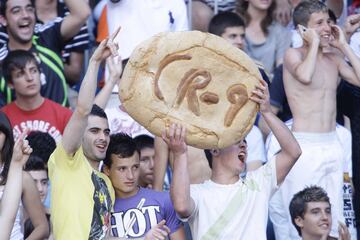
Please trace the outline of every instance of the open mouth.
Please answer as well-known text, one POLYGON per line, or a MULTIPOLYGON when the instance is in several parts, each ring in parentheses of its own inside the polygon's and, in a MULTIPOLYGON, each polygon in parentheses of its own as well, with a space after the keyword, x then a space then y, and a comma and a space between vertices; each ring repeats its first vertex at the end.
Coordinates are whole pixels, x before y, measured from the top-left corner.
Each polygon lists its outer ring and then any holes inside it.
POLYGON ((102 152, 106 150, 106 144, 105 143, 103 144, 96 144, 96 148, 98 148, 101 152, 102 150, 102 152))
POLYGON ((238 159, 243 163, 245 163, 246 159, 246 153, 244 152, 240 152, 238 155, 238 159))

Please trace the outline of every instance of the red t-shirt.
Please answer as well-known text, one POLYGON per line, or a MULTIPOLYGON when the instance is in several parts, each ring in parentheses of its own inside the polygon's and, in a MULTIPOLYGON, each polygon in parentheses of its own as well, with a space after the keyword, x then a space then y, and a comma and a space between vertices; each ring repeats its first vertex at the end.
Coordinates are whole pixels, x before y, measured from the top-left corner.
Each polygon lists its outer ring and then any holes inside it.
POLYGON ((57 103, 45 98, 41 106, 36 109, 28 111, 25 111, 21 109, 13 102, 5 106, 1 109, 8 117, 13 128, 14 138, 17 139, 20 134, 26 129, 30 131, 37 131, 46 132, 50 134, 55 140, 57 143, 61 139, 64 129, 72 114, 72 111, 64 107, 57 103))

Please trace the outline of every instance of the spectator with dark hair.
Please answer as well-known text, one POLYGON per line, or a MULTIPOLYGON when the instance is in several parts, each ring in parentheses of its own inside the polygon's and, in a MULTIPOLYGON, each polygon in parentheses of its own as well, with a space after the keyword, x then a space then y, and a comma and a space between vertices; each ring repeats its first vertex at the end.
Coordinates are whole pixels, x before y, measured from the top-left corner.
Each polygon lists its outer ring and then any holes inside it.
POLYGON ((136 141, 137 148, 140 153, 140 163, 139 182, 138 182, 141 187, 148 188, 152 188, 153 180, 153 175, 154 159, 155 155, 154 142, 154 138, 148 135, 143 134, 138 136, 134 138, 135 143, 136 141))
POLYGON ((114 196, 114 192, 109 179, 99 171, 99 164, 105 157, 107 147, 109 142, 110 130, 108 126, 107 117, 104 111, 96 105, 93 105, 97 82, 96 78, 100 63, 112 55, 116 56, 117 45, 113 42, 119 30, 110 38, 103 41, 95 51, 90 60, 89 66, 81 87, 77 107, 66 127, 64 133, 61 143, 58 144, 48 163, 50 180, 52 185, 51 192, 51 210, 53 231, 55 239, 102 239, 108 234, 110 219, 110 213, 114 196))
MULTIPOLYGON (((49 183, 47 166, 43 159, 42 160, 39 156, 33 155, 33 151, 24 167, 24 171, 28 172, 31 176, 34 181, 39 193, 40 197, 40 199, 44 205, 48 192, 48 181, 49 183)), ((34 227, 30 218, 27 218, 24 223, 24 239, 25 239, 32 234, 31 233, 34 231, 34 227)), ((47 220, 49 225, 50 232, 51 234, 50 213, 50 209, 46 208, 46 206, 44 206, 45 208, 47 220)))
MULTIPOLYGON (((169 239, 174 240, 185 240, 185 235, 184 230, 180 220, 178 220, 168 192, 159 192, 139 186, 140 166, 140 152, 134 139, 124 133, 119 133, 111 136, 109 146, 106 153, 106 157, 104 161, 104 171, 111 181, 115 190, 116 198, 111 220, 111 233, 113 237, 134 238, 144 237, 147 232, 164 219, 169 231, 169 239), (136 218, 133 214, 136 209, 136 218)), ((165 232, 163 238, 168 234, 165 232)))
MULTIPOLYGON (((0 62, 6 57, 9 51, 22 49, 35 54, 39 60, 42 79, 41 84, 41 95, 54 101, 64 106, 67 104, 67 88, 63 63, 61 59, 61 55, 65 42, 72 38, 81 28, 87 19, 90 13, 90 9, 85 0, 64 0, 71 13, 59 21, 54 21, 39 27, 35 31, 35 11, 34 0, 3 0, 0 7, 1 23, 6 29, 9 39, 0 49, 0 62)), ((13 94, 2 77, 0 91, 6 103, 10 103, 14 98, 13 94)))
MULTIPOLYGON (((321 187, 315 186, 310 186, 295 194, 290 202, 289 209, 291 217, 292 222, 302 240, 318 240, 333 239, 329 237, 331 229, 332 222, 331 211, 331 207, 330 200, 327 194, 321 187)), ((350 240, 351 238, 346 225, 341 223, 339 226, 339 239, 344 240, 350 240)))
MULTIPOLYGON (((31 238, 42 239, 48 236, 49 231, 45 216, 45 212, 40 200, 39 194, 36 189, 36 187, 30 175, 22 170, 21 176, 17 175, 11 177, 18 177, 21 181, 21 205, 18 203, 16 217, 13 218, 12 227, 10 239, 23 239, 22 229, 23 215, 22 209, 25 210, 34 224, 35 228, 34 232, 30 236, 31 238)), ((0 159, 0 199, 8 183, 7 181, 11 169, 13 158, 16 159, 21 151, 19 149, 15 152, 13 152, 14 144, 14 140, 10 123, 4 112, 0 112, 0 126, 1 138, 0 144, 1 148, 0 159)), ((21 142, 25 137, 26 131, 20 135, 19 141, 21 142)), ((2 226, 1 229, 6 229, 5 231, 0 231, 0 234, 8 232, 7 226, 2 226)), ((16 193, 18 188, 14 186, 14 190, 16 193)), ((14 207, 13 202, 8 206, 14 207)), ((30 152, 26 151, 23 153, 30 154, 30 152)), ((10 184, 14 184, 13 179, 10 184)), ((0 211, 3 211, 3 205, 0 211)), ((22 149, 24 151, 26 147, 22 149)), ((27 146, 27 141, 25 145, 27 146)))
POLYGON ((39 157, 44 161, 46 166, 50 156, 55 149, 56 147, 56 143, 54 139, 47 133, 39 131, 33 131, 28 134, 27 139, 32 147, 33 149, 32 155, 35 155, 39 157))
POLYGON ((12 125, 15 139, 26 129, 30 131, 40 131, 48 133, 57 141, 60 140, 66 125, 70 118, 72 113, 70 110, 51 100, 43 97, 40 92, 41 84, 40 66, 39 66, 35 57, 31 52, 23 50, 16 50, 10 52, 4 60, 2 67, 4 77, 8 83, 15 91, 17 97, 15 101, 3 107, 2 111, 6 113, 12 125))

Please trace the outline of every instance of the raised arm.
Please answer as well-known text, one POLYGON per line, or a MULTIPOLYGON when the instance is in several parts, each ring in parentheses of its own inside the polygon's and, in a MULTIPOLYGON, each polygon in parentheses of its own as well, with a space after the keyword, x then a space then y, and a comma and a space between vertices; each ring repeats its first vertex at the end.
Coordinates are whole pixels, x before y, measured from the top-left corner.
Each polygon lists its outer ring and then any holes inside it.
POLYGON ((169 158, 169 153, 168 146, 164 141, 162 138, 156 136, 155 138, 154 145, 155 151, 154 170, 153 189, 158 191, 162 191, 163 189, 164 179, 169 158))
POLYGON ((65 17, 61 25, 61 34, 64 41, 71 39, 74 36, 79 32, 81 28, 85 23, 91 12, 90 9, 89 4, 84 0, 64 0, 64 1, 70 12, 70 14, 65 17))
POLYGON ((355 54, 348 43, 344 34, 340 27, 335 25, 331 25, 332 34, 334 37, 330 44, 334 47, 339 49, 345 56, 350 62, 351 66, 344 60, 343 56, 337 56, 335 60, 338 64, 340 76, 345 80, 357 86, 360 86, 360 60, 355 54))
POLYGON ((117 45, 113 41, 120 29, 118 29, 110 38, 102 41, 91 57, 88 68, 80 88, 77 105, 75 110, 70 119, 64 131, 62 139, 62 143, 65 150, 69 155, 73 155, 81 145, 81 140, 85 131, 87 124, 88 117, 91 111, 94 100, 97 83, 97 75, 100 63, 105 59, 109 57, 111 54, 116 55, 117 45))
POLYGON ((268 87, 266 82, 262 80, 260 85, 257 86, 257 89, 253 91, 254 95, 250 97, 250 99, 260 104, 260 111, 264 119, 278 141, 282 150, 276 155, 276 161, 277 183, 280 184, 284 179, 301 154, 301 149, 298 143, 291 132, 285 124, 278 118, 273 113, 270 106, 269 99, 269 94, 268 87))
POLYGON ((189 217, 193 210, 195 206, 194 202, 190 195, 190 178, 188 170, 188 166, 187 147, 185 143, 185 128, 179 125, 172 124, 168 130, 162 134, 163 139, 168 145, 171 152, 173 153, 174 159, 173 178, 171 184, 170 192, 171 198, 173 202, 174 208, 178 215, 183 218, 189 217))
POLYGON ((28 158, 32 150, 28 143, 28 141, 24 139, 26 132, 25 130, 20 136, 16 142, 14 146, 13 154, 3 195, 0 201, 0 224, 1 228, 0 235, 0 240, 4 240, 10 238, 11 231, 13 227, 15 219, 22 193, 22 189, 23 173, 22 169, 28 158))
POLYGON ((310 84, 312 80, 313 75, 315 71, 316 62, 316 58, 318 53, 319 47, 319 41, 320 43, 319 37, 315 30, 303 27, 299 25, 299 32, 302 37, 304 41, 304 44, 308 45, 307 51, 304 59, 299 50, 291 48, 286 51, 284 58, 284 66, 290 73, 294 78, 304 84, 310 84))
POLYGON ((113 58, 108 58, 106 62, 107 67, 108 65, 109 73, 109 78, 105 85, 97 95, 95 98, 95 104, 104 109, 105 109, 107 103, 109 99, 113 89, 115 85, 119 83, 122 72, 122 64, 120 56, 117 60, 113 58))

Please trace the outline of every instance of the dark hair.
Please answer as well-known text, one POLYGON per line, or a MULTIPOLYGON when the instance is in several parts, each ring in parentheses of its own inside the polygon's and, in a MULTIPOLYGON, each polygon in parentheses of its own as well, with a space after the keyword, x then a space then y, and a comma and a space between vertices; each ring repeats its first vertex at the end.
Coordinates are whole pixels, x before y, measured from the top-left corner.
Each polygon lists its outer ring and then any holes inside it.
MULTIPOLYGON (((268 28, 273 22, 273 13, 276 7, 276 2, 277 1, 273 0, 271 5, 270 6, 267 10, 267 14, 263 20, 261 22, 261 28, 262 30, 265 34, 266 36, 268 33, 268 28)), ((249 15, 247 11, 249 3, 248 0, 238 0, 237 2, 236 11, 245 21, 246 26, 248 26, 251 20, 251 16, 249 15)))
POLYGON ((104 164, 108 167, 110 168, 112 163, 111 156, 113 154, 117 155, 122 158, 132 157, 134 153, 137 152, 140 154, 139 150, 137 149, 136 142, 128 135, 124 133, 118 133, 110 136, 110 142, 107 150, 105 159, 104 160, 104 164))
POLYGON ((50 156, 55 149, 56 147, 56 143, 54 139, 49 133, 38 131, 31 131, 27 137, 28 142, 29 140, 29 145, 32 147, 33 151, 31 155, 35 155, 39 157, 47 164, 48 161, 50 156))
POLYGON ((212 154, 210 149, 204 149, 204 152, 206 157, 208 161, 209 166, 212 170, 212 163, 213 159, 212 154))
POLYGON ((330 20, 332 20, 336 25, 337 19, 337 18, 334 12, 330 9, 328 9, 328 12, 330 20))
POLYGON ((142 135, 138 135, 138 136, 134 138, 134 140, 136 144, 138 151, 140 151, 145 148, 154 148, 154 138, 150 136, 143 134, 142 135))
POLYGON ((220 36, 224 33, 226 28, 233 27, 245 27, 245 23, 244 22, 238 14, 231 12, 221 12, 213 17, 210 21, 208 29, 208 32, 214 34, 218 36, 220 36))
MULTIPOLYGON (((7 4, 8 0, 1 0, 0 5, 0 15, 6 16, 5 15, 7 7, 7 4)), ((35 0, 30 0, 31 5, 35 8, 35 0)))
POLYGON ((5 135, 5 139, 3 147, 1 150, 1 160, 3 164, 3 169, 0 173, 0 185, 5 185, 7 180, 8 173, 13 153, 14 142, 13 131, 10 122, 8 118, 4 112, 0 111, 0 132, 1 132, 5 135))
POLYGON ((23 50, 13 50, 15 51, 10 51, 4 60, 2 66, 3 75, 6 81, 8 82, 12 82, 12 78, 11 74, 13 71, 18 69, 23 70, 29 62, 30 63, 34 63, 40 72, 40 68, 38 63, 35 57, 31 52, 23 50))
POLYGON ((43 159, 42 159, 38 156, 31 154, 24 167, 24 170, 27 171, 40 171, 44 170, 47 171, 47 168, 45 163, 43 159))
POLYGON ((301 235, 301 228, 296 225, 295 220, 298 217, 304 218, 304 215, 307 209, 307 203, 312 202, 326 202, 330 204, 329 198, 325 190, 322 188, 318 186, 310 186, 295 194, 290 202, 289 208, 292 222, 299 234, 300 237, 301 235))
POLYGON ((102 108, 95 104, 93 104, 90 114, 90 116, 96 116, 102 118, 108 119, 106 114, 104 110, 102 108))
POLYGON ((296 28, 298 24, 304 25, 302 26, 307 26, 308 22, 310 18, 311 14, 319 12, 328 12, 328 10, 327 6, 323 3, 319 1, 316 1, 313 0, 309 1, 304 1, 300 2, 298 6, 294 8, 293 17, 293 21, 296 28))

